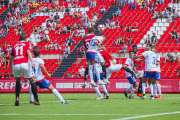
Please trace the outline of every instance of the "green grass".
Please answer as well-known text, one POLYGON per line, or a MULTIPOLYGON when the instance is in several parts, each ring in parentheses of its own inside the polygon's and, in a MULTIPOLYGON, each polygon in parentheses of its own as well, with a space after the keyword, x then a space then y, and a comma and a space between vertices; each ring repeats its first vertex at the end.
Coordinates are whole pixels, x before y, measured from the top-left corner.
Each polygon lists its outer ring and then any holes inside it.
MULTIPOLYGON (((106 100, 96 100, 97 96, 96 94, 62 94, 65 100, 70 100, 68 105, 62 105, 58 100, 53 94, 39 94, 39 97, 41 104, 40 106, 36 106, 32 104, 26 103, 29 102, 29 94, 20 94, 20 101, 20 106, 15 106, 14 104, 15 98, 15 94, 0 94, 0 104, 6 104, 4 105, 0 105, 0 120, 58 120, 103 120, 118 119, 122 118, 153 114, 173 112, 180 111, 180 96, 177 94, 164 94, 162 99, 149 100, 148 98, 142 100, 136 96, 136 99, 126 99, 123 94, 110 94, 110 99, 106 100), (72 114, 99 114, 97 115, 70 115, 72 114), (11 113, 22 114, 20 115, 1 115, 4 114, 13 114, 11 113), (24 115, 26 114, 44 114, 42 115, 24 115), (101 114, 117 114, 115 115, 99 115, 101 114), (67 114, 65 115, 59 115, 61 114, 67 114), (51 115, 56 114, 58 115, 51 115)), ((154 116, 143 118, 137 118, 141 120, 143 119, 150 120, 176 120, 180 119, 180 115, 178 112, 177 114, 173 114, 158 116, 154 116)), ((151 95, 145 95, 148 97, 151 95)))

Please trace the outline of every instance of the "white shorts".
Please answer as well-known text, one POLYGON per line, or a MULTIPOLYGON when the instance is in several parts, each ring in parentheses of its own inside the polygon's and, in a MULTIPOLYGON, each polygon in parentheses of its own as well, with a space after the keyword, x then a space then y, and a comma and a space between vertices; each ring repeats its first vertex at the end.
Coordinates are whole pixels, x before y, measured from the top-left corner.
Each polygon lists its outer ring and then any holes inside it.
POLYGON ((14 77, 21 77, 22 75, 23 72, 24 78, 30 78, 34 77, 34 73, 32 69, 32 65, 29 63, 23 63, 19 64, 13 65, 14 75, 14 77))
POLYGON ((100 53, 98 52, 97 51, 98 59, 99 64, 100 63, 104 63, 104 59, 100 53))
POLYGON ((137 72, 137 78, 142 78, 144 73, 144 71, 142 70, 138 71, 137 72))
POLYGON ((106 69, 106 78, 109 79, 110 78, 112 73, 121 69, 122 68, 122 64, 114 64, 116 65, 111 64, 111 66, 106 69))

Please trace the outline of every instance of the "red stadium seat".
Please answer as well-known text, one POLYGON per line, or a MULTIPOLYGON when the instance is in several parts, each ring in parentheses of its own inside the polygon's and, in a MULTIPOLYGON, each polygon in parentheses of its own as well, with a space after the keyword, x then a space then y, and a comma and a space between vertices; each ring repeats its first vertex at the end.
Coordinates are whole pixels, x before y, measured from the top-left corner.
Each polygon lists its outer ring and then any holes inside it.
POLYGON ((166 66, 171 66, 171 62, 166 62, 166 66))
POLYGON ((178 72, 173 72, 172 75, 172 77, 176 77, 177 73, 178 72))
POLYGON ((54 68, 50 68, 50 72, 53 73, 55 72, 55 69, 54 68))
POLYGON ((165 77, 171 77, 171 72, 166 72, 165 77))
POLYGON ((168 67, 163 67, 162 71, 166 72, 167 70, 168 72, 168 67))
POLYGON ((54 68, 59 68, 59 64, 57 63, 55 63, 54 66, 54 68))
POLYGON ((121 62, 125 62, 126 60, 126 58, 121 58, 121 62))
POLYGON ((52 63, 52 59, 47 59, 47 63, 52 63))
POLYGON ((173 62, 172 65, 174 67, 178 66, 177 65, 177 62, 173 62))
POLYGON ((174 71, 174 67, 169 67, 169 70, 167 71, 171 72, 174 71))
POLYGON ((72 63, 72 66, 73 68, 77 66, 77 64, 76 63, 72 63))
POLYGON ((58 63, 57 60, 58 59, 54 59, 53 58, 52 63, 58 63))

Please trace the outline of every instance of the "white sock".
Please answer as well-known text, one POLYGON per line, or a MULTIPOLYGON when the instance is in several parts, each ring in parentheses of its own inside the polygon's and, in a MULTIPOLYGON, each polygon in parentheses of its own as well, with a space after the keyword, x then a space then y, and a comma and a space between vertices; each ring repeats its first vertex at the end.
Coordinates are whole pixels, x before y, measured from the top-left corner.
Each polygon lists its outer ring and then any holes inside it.
POLYGON ((163 95, 161 93, 161 85, 159 84, 157 84, 157 87, 159 95, 163 95))
POLYGON ((104 92, 108 97, 110 95, 108 93, 105 85, 101 85, 102 88, 104 92))
POLYGON ((33 102, 34 100, 34 94, 33 96, 31 85, 30 86, 30 92, 29 90, 30 96, 30 101, 33 102))
POLYGON ((149 85, 149 89, 150 89, 151 96, 153 96, 153 85, 149 85))
POLYGON ((157 94, 156 84, 153 84, 153 87, 154 95, 158 95, 157 94))
POLYGON ((103 97, 102 96, 100 92, 98 87, 93 87, 93 88, 99 97, 103 97))
POLYGON ((132 84, 126 91, 127 94, 133 87, 132 84))
POLYGON ((57 98, 62 102, 64 103, 65 101, 59 92, 55 89, 52 90, 52 91, 57 98))
POLYGON ((89 65, 89 74, 91 82, 94 81, 93 77, 93 73, 92 68, 93 70, 93 65, 89 65))
POLYGON ((136 89, 132 88, 130 95, 131 98, 134 93, 136 89))
POLYGON ((100 75, 98 67, 98 64, 94 64, 94 73, 95 73, 97 78, 97 82, 98 82, 102 81, 100 79, 100 75))
POLYGON ((142 83, 142 91, 144 95, 145 93, 145 83, 142 83))

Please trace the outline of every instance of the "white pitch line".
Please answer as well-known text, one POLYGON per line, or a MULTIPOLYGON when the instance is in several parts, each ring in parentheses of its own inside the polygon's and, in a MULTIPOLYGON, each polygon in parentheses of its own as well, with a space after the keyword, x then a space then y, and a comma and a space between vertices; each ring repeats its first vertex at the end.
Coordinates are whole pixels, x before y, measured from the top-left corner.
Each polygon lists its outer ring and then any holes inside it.
POLYGON ((176 111, 176 112, 162 113, 155 114, 147 115, 136 116, 134 117, 129 117, 117 119, 110 119, 113 120, 127 120, 134 119, 143 118, 156 116, 167 115, 171 114, 175 114, 180 113, 180 111, 176 111))
MULTIPOLYGON (((60 101, 43 101, 39 103, 45 103, 50 102, 48 103, 55 102, 62 102, 60 101)), ((11 104, 0 104, 0 106, 10 105, 14 105, 14 103, 9 103, 11 104)), ((30 102, 24 102, 19 104, 28 104, 29 103, 30 105, 30 102)), ((74 101, 72 100, 65 100, 68 101, 74 101)))
POLYGON ((4 116, 9 115, 14 116, 19 115, 23 115, 27 116, 32 115, 36 116, 37 115, 44 115, 42 116, 47 115, 60 116, 64 115, 63 116, 65 115, 70 116, 68 115, 81 116, 88 116, 86 115, 93 116, 106 116, 104 115, 112 116, 116 116, 119 115, 119 116, 123 115, 121 116, 126 115, 138 115, 136 114, 24 114, 14 113, 10 114, 6 113, 8 114, 4 113, 6 114, 0 114, 0 116, 4 116))

